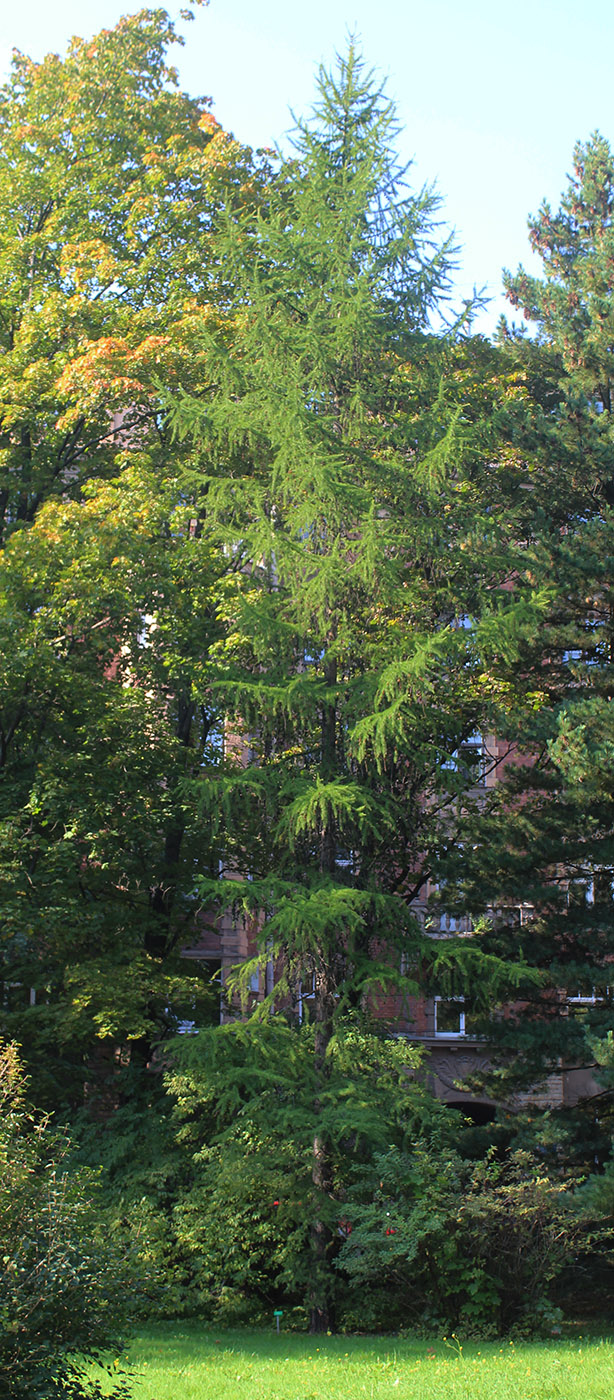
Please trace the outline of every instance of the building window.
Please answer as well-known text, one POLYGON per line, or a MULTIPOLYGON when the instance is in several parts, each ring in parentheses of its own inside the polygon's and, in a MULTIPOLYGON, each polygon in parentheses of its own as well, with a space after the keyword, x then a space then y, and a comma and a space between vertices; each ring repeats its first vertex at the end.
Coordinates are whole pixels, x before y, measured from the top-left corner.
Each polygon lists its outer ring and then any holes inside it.
POLYGON ((434 997, 434 1032, 435 1036, 458 1037, 464 1037, 466 1033, 466 1016, 464 998, 460 997, 449 998, 443 997, 434 997))
POLYGON ((442 767, 459 775, 468 786, 484 786, 486 781, 487 756, 483 736, 477 732, 463 741, 450 757, 443 763, 442 767))
POLYGON ((183 1000, 178 999, 165 1008, 170 1027, 175 1034, 196 1034, 201 1027, 219 1024, 221 1008, 221 995, 223 978, 221 960, 213 958, 200 958, 195 962, 194 970, 191 974, 192 979, 198 977, 200 985, 194 987, 194 993, 183 1000))

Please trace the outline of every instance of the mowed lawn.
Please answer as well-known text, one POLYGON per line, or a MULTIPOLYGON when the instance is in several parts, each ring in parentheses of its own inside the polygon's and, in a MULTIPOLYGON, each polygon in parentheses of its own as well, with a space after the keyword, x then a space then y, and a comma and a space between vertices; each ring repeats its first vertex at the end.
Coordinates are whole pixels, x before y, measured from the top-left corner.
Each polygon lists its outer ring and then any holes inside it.
POLYGON ((499 1400, 614 1400, 614 1341, 577 1335, 572 1339, 527 1343, 465 1343, 461 1346, 454 1340, 399 1340, 388 1337, 311 1337, 303 1335, 245 1330, 217 1331, 192 1323, 168 1323, 143 1330, 129 1347, 134 1400, 362 1400, 499 1400))

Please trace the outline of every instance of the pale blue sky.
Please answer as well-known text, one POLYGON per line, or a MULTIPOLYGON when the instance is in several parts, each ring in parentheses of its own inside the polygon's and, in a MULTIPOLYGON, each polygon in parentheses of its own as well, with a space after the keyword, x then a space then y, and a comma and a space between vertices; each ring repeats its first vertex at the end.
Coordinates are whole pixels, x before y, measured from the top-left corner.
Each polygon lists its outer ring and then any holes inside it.
MULTIPOLYGON (((500 267, 530 264, 525 221, 545 196, 556 203, 570 166, 573 143, 597 128, 614 143, 614 7, 605 0, 595 0, 584 20, 576 0, 517 0, 511 5, 479 0, 321 0, 211 0, 209 9, 197 11, 195 23, 183 25, 187 45, 175 55, 184 87, 212 97, 216 116, 241 139, 253 145, 281 143, 289 124, 288 108, 302 113, 311 105, 314 67, 322 60, 329 62, 351 28, 359 33, 367 61, 386 75, 404 127, 400 154, 414 158, 415 183, 435 180, 444 199, 444 217, 455 227, 463 248, 459 295, 484 282, 495 299, 480 328, 489 330, 503 306, 500 296, 500 267)), ((28 0, 11 6, 6 1, 0 16, 0 65, 5 72, 13 45, 37 58, 50 48, 61 53, 72 33, 86 35, 114 24, 119 15, 139 6, 110 0, 28 0)))

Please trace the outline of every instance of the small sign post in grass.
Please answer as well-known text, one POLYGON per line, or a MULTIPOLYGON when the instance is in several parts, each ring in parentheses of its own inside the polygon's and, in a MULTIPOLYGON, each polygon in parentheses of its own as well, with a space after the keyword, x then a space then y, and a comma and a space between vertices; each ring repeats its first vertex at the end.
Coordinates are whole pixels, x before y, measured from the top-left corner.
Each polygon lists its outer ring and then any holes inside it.
POLYGON ((280 1320, 283 1315, 283 1310, 279 1309, 275 1309, 273 1314, 276 1320, 277 1331, 278 1335, 280 1331, 280 1320))

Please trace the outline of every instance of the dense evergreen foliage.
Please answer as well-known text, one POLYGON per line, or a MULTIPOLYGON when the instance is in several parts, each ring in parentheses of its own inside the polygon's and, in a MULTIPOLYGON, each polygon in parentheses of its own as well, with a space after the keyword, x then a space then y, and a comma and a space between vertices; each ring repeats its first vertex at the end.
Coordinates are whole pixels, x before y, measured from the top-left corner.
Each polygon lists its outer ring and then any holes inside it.
POLYGON ((539 392, 515 420, 514 432, 525 458, 536 509, 524 538, 524 574, 549 590, 551 600, 540 631, 525 648, 520 663, 535 676, 535 704, 508 720, 502 715, 499 732, 509 735, 531 761, 510 771, 488 804, 488 841, 474 827, 466 860, 456 863, 460 898, 477 908, 501 909, 484 946, 503 957, 522 955, 540 971, 540 980, 513 1012, 488 1032, 501 1047, 499 1078, 504 1095, 516 1084, 530 1087, 562 1067, 595 1066, 592 1094, 569 1127, 587 1166, 608 1151, 612 1132, 611 1088, 599 1081, 600 1044, 612 1028, 611 960, 614 953, 614 866, 612 786, 612 594, 614 453, 611 409, 611 214, 614 197, 614 164, 609 145, 598 134, 575 150, 573 175, 556 214, 546 204, 530 223, 531 243, 543 259, 544 279, 531 278, 522 270, 506 279, 510 298, 537 327, 533 343, 503 327, 503 344, 539 392), (524 927, 505 915, 505 904, 516 905, 526 905, 524 927))

